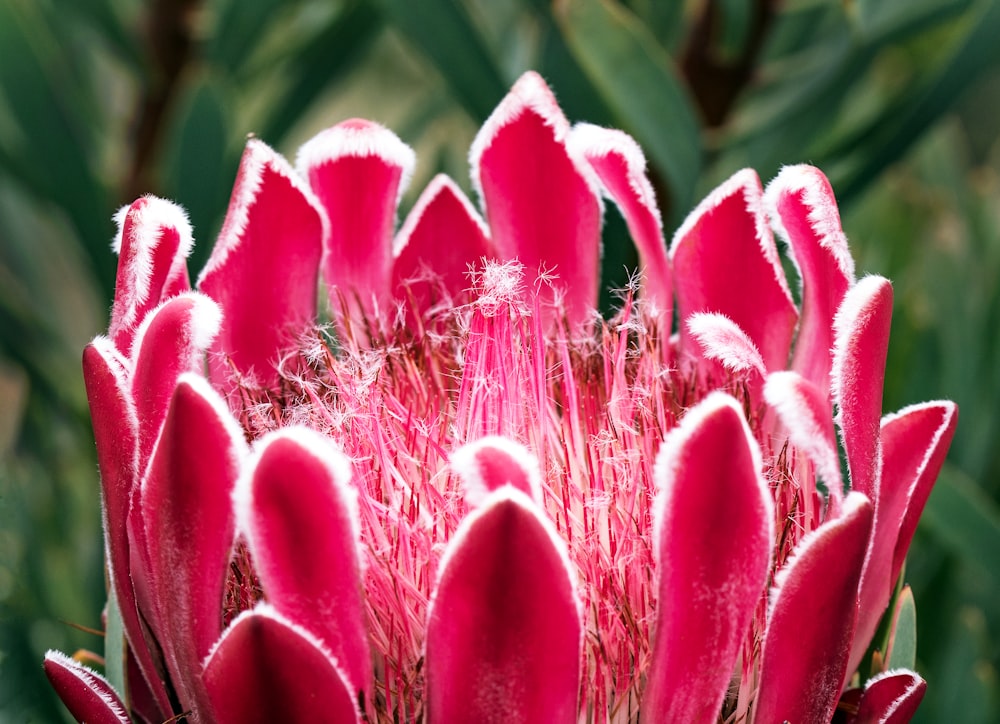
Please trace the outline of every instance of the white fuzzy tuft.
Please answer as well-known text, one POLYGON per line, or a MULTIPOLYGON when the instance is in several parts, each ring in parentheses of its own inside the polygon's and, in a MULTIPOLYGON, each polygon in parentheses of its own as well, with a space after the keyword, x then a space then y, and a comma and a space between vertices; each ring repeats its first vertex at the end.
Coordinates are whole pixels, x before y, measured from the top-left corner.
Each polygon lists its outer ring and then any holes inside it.
POLYGON ((109 711, 123 724, 130 724, 130 719, 118 701, 108 691, 113 692, 120 699, 120 695, 114 689, 108 680, 98 672, 80 663, 59 651, 49 649, 45 654, 45 660, 55 663, 76 677, 107 705, 109 711))
MULTIPOLYGON (((782 195, 801 193, 803 202, 809 210, 808 220, 813 231, 818 237, 820 245, 832 255, 841 271, 848 280, 854 280, 855 270, 853 258, 850 253, 848 241, 842 229, 839 211, 835 200, 828 192, 828 185, 821 171, 812 166, 802 164, 783 167, 779 173, 768 185, 765 191, 764 201, 771 224, 777 234, 787 242, 790 238, 778 209, 778 202, 782 195)), ((788 249, 793 262, 798 266, 793 247, 789 242, 788 249)))
POLYGON ((751 338, 732 320, 723 314, 702 312, 691 314, 687 320, 687 328, 699 343, 706 357, 717 361, 730 371, 739 374, 755 371, 763 377, 767 374, 766 366, 759 351, 751 338))
POLYGON ((484 220, 456 183, 445 174, 438 174, 430 182, 421 194, 409 213, 394 239, 393 248, 393 258, 398 258, 402 251, 408 244, 421 219, 429 206, 439 195, 445 192, 450 192, 457 198, 468 215, 474 222, 486 238, 490 239, 490 232, 484 220))
POLYGON ((224 223, 210 257, 199 276, 197 285, 201 285, 208 276, 224 265, 230 253, 240 244, 249 221, 249 213, 259 194, 265 169, 269 169, 287 180, 317 212, 321 222, 324 248, 330 235, 329 220, 322 205, 307 184, 296 172, 285 158, 257 138, 249 138, 241 162, 224 223))
POLYGON ((537 459, 522 445, 508 438, 497 436, 487 436, 459 448, 450 456, 450 466, 461 478, 465 491, 465 498, 470 507, 477 508, 487 499, 491 491, 483 477, 481 468, 477 458, 478 453, 485 448, 493 448, 509 456, 518 466, 525 473, 534 503, 539 506, 543 505, 541 475, 537 459))

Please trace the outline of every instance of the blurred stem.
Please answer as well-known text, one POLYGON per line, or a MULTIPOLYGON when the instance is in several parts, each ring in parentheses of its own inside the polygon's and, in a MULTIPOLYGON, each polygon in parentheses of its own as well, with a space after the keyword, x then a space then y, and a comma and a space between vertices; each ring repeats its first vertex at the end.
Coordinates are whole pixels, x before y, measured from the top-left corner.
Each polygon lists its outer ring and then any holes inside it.
POLYGON ((701 14, 691 29, 680 63, 680 67, 699 108, 703 120, 709 128, 716 128, 724 124, 739 95, 752 79, 758 59, 775 15, 777 0, 748 0, 752 5, 749 31, 744 45, 737 56, 730 61, 718 51, 718 36, 722 22, 719 0, 703 0, 701 14))
POLYGON ((157 150, 160 145, 171 104, 176 95, 182 75, 191 58, 193 43, 193 27, 200 0, 154 0, 149 10, 146 29, 149 70, 146 83, 140 96, 136 116, 134 155, 124 191, 127 201, 153 189, 153 166, 157 150))

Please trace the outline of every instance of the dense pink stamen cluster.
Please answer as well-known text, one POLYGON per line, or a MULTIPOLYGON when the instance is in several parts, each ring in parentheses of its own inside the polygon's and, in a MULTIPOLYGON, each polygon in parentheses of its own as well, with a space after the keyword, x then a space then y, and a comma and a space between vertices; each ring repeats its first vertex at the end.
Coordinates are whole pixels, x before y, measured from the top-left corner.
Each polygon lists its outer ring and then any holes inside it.
MULTIPOLYGON (((436 334, 414 333, 402 328, 385 330, 392 342, 360 343, 349 335, 338 343, 321 328, 284 360, 282 381, 271 391, 246 385, 234 393, 235 411, 251 439, 288 424, 305 424, 334 438, 352 460, 359 485, 363 543, 367 556, 365 590, 372 645, 379 661, 371 703, 378 721, 419 720, 422 709, 422 657, 428 605, 443 548, 469 511, 461 481, 449 469, 449 456, 460 445, 493 434, 521 441, 540 459, 546 512, 566 541, 579 578, 585 625, 581 711, 607 711, 612 722, 635 714, 648 664, 656 601, 652 540, 653 466, 661 442, 685 411, 714 389, 722 389, 739 399, 763 450, 770 484, 776 499, 776 562, 783 563, 801 536, 816 526, 818 510, 808 517, 787 441, 763 436, 756 423, 762 411, 754 408, 743 377, 723 374, 717 380, 677 370, 669 343, 630 292, 614 319, 598 322, 594 335, 544 334, 536 296, 529 309, 520 265, 489 263, 474 276, 470 303, 457 308, 445 305, 429 322, 436 334)), ((763 636, 765 595, 744 648, 744 667, 752 676, 763 636)), ((748 687, 732 692, 726 711, 747 710, 754 691, 748 687)))

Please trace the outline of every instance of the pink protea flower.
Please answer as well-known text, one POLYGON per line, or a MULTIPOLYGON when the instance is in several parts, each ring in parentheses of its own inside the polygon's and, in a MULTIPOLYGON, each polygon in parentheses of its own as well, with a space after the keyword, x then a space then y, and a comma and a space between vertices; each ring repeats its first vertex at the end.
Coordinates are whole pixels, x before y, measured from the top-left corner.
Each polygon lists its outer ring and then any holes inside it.
POLYGON ((406 721, 615 721, 742 722, 905 722, 919 703, 926 684, 913 670, 885 669, 892 652, 865 653, 896 591, 907 548, 954 431, 958 412, 951 402, 923 403, 882 418, 880 407, 893 289, 883 277, 856 279, 831 188, 814 167, 787 167, 764 191, 754 171, 741 171, 713 192, 677 231, 668 253, 641 151, 621 132, 568 124, 541 78, 529 73, 519 81, 476 138, 470 160, 485 219, 448 178, 435 178, 393 238, 396 203, 413 165, 413 153, 389 131, 366 121, 343 122, 305 144, 296 170, 259 140, 248 141, 223 230, 194 292, 184 269, 192 231, 177 206, 152 197, 139 199, 120 216, 120 266, 109 336, 95 338, 83 356, 100 466, 110 591, 124 631, 124 675, 118 687, 59 652, 46 656, 46 672, 75 717, 87 722, 406 721), (595 315, 602 191, 619 205, 640 252, 643 277, 612 321, 595 315), (801 277, 801 307, 785 281, 772 229, 784 239, 801 277), (333 332, 317 324, 316 288, 321 278, 331 301, 333 332), (680 333, 670 337, 675 301, 680 333))

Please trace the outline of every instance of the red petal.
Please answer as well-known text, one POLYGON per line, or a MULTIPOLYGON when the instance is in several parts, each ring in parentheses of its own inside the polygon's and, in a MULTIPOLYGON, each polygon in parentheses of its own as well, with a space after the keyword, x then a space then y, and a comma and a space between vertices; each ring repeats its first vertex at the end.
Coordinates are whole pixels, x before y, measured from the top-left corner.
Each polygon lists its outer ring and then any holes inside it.
POLYGON ((789 371, 779 371, 768 376, 764 389, 765 400, 776 412, 793 446, 810 460, 832 496, 838 499, 843 497, 843 482, 841 476, 839 456, 828 392, 818 388, 807 379, 797 373, 789 371))
POLYGON ((471 287, 470 268, 482 267, 482 259, 493 259, 494 253, 485 224, 460 189, 446 175, 438 175, 430 183, 415 204, 395 240, 396 256, 392 274, 392 290, 397 300, 410 300, 416 313, 423 315, 437 303, 459 304, 467 299, 466 291, 471 287))
POLYGON ((883 497, 902 493, 905 497, 905 507, 894 549, 890 586, 894 587, 898 578, 918 522, 931 491, 940 471, 954 435, 958 419, 958 407, 951 400, 913 405, 885 418, 882 422, 881 433, 884 458, 881 491, 883 497))
POLYGON ((361 581, 362 561, 359 548, 360 530, 355 489, 351 485, 351 463, 328 439, 310 429, 290 427, 262 438, 237 488, 236 499, 242 528, 247 537, 255 566, 267 598, 279 613, 320 638, 342 667, 353 692, 370 689, 372 676, 361 581))
POLYGON ((564 544, 527 495, 504 485, 463 521, 443 556, 428 618, 426 645, 426 697, 429 722, 576 722, 583 626, 574 581, 564 544))
POLYGON ((101 475, 103 526, 109 577, 117 595, 125 633, 150 688, 163 712, 170 712, 170 702, 153 657, 145 644, 131 575, 131 554, 127 528, 132 496, 138 486, 138 471, 139 463, 137 440, 139 422, 131 393, 129 377, 123 366, 124 362, 109 338, 98 337, 84 349, 83 367, 101 475))
POLYGON ((392 257, 392 237, 398 200, 409 181, 415 161, 414 152, 390 131, 369 120, 352 119, 325 130, 303 145, 298 154, 297 167, 319 198, 329 218, 331 232, 323 265, 323 275, 331 294, 331 304, 337 309, 335 288, 345 297, 352 317, 362 312, 370 317, 389 298, 392 257))
POLYGON ((141 491, 141 509, 151 566, 150 586, 162 629, 156 632, 183 710, 203 710, 202 689, 199 679, 201 663, 221 633, 224 584, 234 537, 231 495, 245 447, 242 434, 219 397, 203 378, 185 373, 178 382, 141 491))
POLYGON ((541 476, 537 461, 524 446, 502 437, 488 436, 462 447, 453 454, 450 461, 451 467, 462 479, 467 500, 471 506, 477 507, 493 492, 506 485, 512 486, 529 497, 538 505, 542 504, 541 476))
POLYGON ((873 505, 863 494, 852 492, 845 497, 841 516, 826 523, 802 539, 795 549, 794 556, 776 576, 760 667, 760 682, 756 707, 756 722, 792 721, 798 724, 825 723, 831 720, 845 676, 856 621, 858 588, 873 517, 873 505))
POLYGON ((133 354, 134 367, 131 386, 139 421, 139 457, 143 462, 148 459, 165 417, 179 375, 185 372, 202 372, 204 365, 203 355, 212 343, 220 328, 221 312, 213 300, 198 292, 190 292, 169 299, 148 314, 136 333, 133 354))
POLYGON ((119 255, 119 260, 109 333, 119 351, 127 356, 130 352, 134 332, 147 313, 165 299, 190 288, 186 260, 193 244, 192 229, 185 213, 179 206, 153 196, 146 196, 137 200, 129 207, 123 207, 116 218, 120 228, 114 246, 119 255))
POLYGON ((659 491, 655 507, 655 547, 658 569, 656 630, 646 692, 641 706, 644 721, 716 722, 754 612, 766 587, 774 536, 773 503, 763 475, 761 455, 735 399, 716 392, 685 414, 679 426, 667 437, 658 456, 654 475, 659 491))
MULTIPOLYGON (((518 81, 482 127, 469 151, 473 182, 483 202, 497 252, 502 260, 520 260, 532 286, 541 272, 558 277, 553 288, 561 294, 566 315, 571 326, 578 326, 590 320, 598 299, 601 210, 596 181, 585 161, 574 159, 565 145, 570 127, 551 92, 540 76, 528 71, 518 81)), ((553 291, 543 285, 542 292, 546 301, 552 300, 553 291)))
POLYGON ((881 464, 880 429, 882 394, 889 337, 893 295, 891 283, 882 277, 870 276, 864 278, 848 291, 837 314, 834 326, 836 334, 831 375, 833 398, 838 408, 837 422, 840 428, 849 469, 851 489, 864 493, 878 505, 876 488, 881 464))
POLYGON ((861 699, 857 715, 851 724, 906 724, 911 720, 923 698, 926 690, 926 682, 915 672, 904 670, 892 670, 875 677, 868 681, 861 699))
POLYGON ((107 680, 97 673, 59 652, 50 650, 45 655, 44 670, 52 686, 76 720, 88 724, 129 724, 130 720, 121 699, 107 680))
POLYGON ((833 341, 833 320, 845 293, 854 282, 854 263, 841 227, 839 213, 832 190, 825 176, 816 168, 804 165, 784 168, 768 186, 765 199, 771 221, 779 235, 786 240, 802 280, 802 313, 792 368, 823 390, 828 389, 833 341))
POLYGON ((858 629, 852 654, 852 665, 859 663, 889 602, 919 518, 942 465, 957 424, 957 406, 950 402, 934 402, 911 406, 881 421, 883 462, 871 549, 861 586, 858 629))
POLYGON ((681 348, 697 356, 699 352, 684 323, 695 312, 718 312, 729 318, 753 340, 768 371, 786 369, 797 314, 764 211, 760 181, 755 172, 748 169, 739 172, 710 194, 688 217, 675 234, 671 247, 671 256, 681 329, 681 348))
POLYGON ((646 160, 639 145, 624 132, 586 124, 577 124, 572 130, 569 139, 570 147, 587 160, 598 176, 607 194, 620 209, 639 254, 641 264, 643 298, 661 315, 669 320, 672 314, 673 300, 672 279, 660 212, 652 185, 646 173, 646 160))
POLYGON ((246 146, 223 227, 211 256, 201 274, 198 287, 218 302, 223 311, 223 325, 210 358, 212 377, 218 384, 231 378, 231 363, 241 375, 254 375, 254 381, 263 387, 277 383, 276 361, 300 333, 316 320, 317 275, 324 242, 329 233, 326 218, 318 202, 284 159, 259 140, 251 139, 246 146))
POLYGON ((338 668, 335 660, 312 635, 288 621, 266 604, 260 604, 252 611, 245 612, 233 621, 207 659, 204 671, 204 682, 217 722, 221 724, 321 723, 334 724, 360 722, 360 717, 345 676, 338 668))

